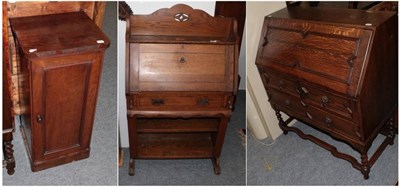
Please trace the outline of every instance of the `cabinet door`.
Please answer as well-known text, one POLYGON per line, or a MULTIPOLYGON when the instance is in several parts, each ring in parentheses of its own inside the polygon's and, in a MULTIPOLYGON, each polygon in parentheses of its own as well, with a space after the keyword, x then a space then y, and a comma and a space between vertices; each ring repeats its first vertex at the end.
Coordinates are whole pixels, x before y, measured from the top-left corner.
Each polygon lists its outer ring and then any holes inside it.
POLYGON ((59 157, 60 155, 69 154, 84 150, 88 150, 90 142, 91 131, 93 124, 102 59, 102 53, 93 53, 89 54, 84 54, 42 59, 31 63, 32 69, 32 113, 32 118, 34 127, 33 132, 33 143, 34 159, 43 159, 59 157))

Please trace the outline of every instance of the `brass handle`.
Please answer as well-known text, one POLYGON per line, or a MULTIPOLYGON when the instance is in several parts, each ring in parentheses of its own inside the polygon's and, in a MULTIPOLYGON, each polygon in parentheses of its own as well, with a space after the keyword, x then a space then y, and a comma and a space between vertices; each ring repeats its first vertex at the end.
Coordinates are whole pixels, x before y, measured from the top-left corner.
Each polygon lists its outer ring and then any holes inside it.
POLYGON ((133 99, 131 99, 133 98, 129 99, 129 108, 132 109, 133 109, 133 99))
POLYGON ((308 112, 306 112, 306 116, 310 119, 312 119, 312 117, 310 113, 308 112))
POLYGON ((179 62, 181 63, 185 63, 186 62, 186 58, 184 57, 180 57, 179 62))
POLYGON ((328 102, 329 102, 329 98, 328 97, 324 95, 323 97, 322 95, 322 99, 323 107, 326 107, 328 102))
POLYGON ((280 80, 279 81, 279 89, 282 90, 284 85, 284 81, 280 80))
POLYGON ((158 106, 163 105, 164 105, 164 99, 152 99, 152 105, 158 106))
POLYGON ((37 115, 37 121, 38 123, 42 123, 43 119, 41 115, 37 115))
POLYGON ((209 99, 207 98, 200 98, 199 100, 198 98, 197 104, 203 106, 204 105, 208 105, 209 103, 209 99))
POLYGON ((325 122, 329 127, 331 126, 332 122, 332 120, 328 117, 326 117, 325 122))
POLYGON ((290 106, 291 103, 290 100, 286 99, 285 102, 286 106, 290 106))

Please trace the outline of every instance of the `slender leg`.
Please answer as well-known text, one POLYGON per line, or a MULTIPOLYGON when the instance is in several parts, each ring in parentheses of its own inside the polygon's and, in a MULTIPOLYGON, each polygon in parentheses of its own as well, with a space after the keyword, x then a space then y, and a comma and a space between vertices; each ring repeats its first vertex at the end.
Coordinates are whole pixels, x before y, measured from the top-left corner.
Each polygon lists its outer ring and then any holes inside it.
POLYGON ((129 175, 132 176, 134 175, 134 171, 135 163, 133 158, 130 158, 129 165, 129 175))
POLYGON ((368 160, 367 152, 362 152, 361 155, 361 164, 362 164, 361 168, 361 172, 364 176, 364 179, 368 179, 369 177, 370 168, 368 160))
POLYGON ((218 157, 214 157, 216 158, 212 158, 214 172, 216 175, 220 175, 221 171, 220 166, 220 158, 218 157))
POLYGON ((7 173, 10 175, 13 175, 15 171, 15 161, 13 153, 14 152, 13 147, 12 141, 13 139, 12 133, 11 132, 3 135, 4 159, 5 157, 7 173))
POLYGON ((137 117, 136 116, 130 117, 128 115, 128 124, 129 140, 130 152, 129 171, 129 175, 132 176, 134 175, 134 158, 138 157, 137 156, 138 140, 138 138, 136 126, 137 117))
POLYGON ((212 157, 214 172, 217 176, 218 175, 221 173, 220 164, 220 155, 221 153, 224 140, 227 126, 228 120, 229 118, 224 115, 221 116, 219 126, 215 141, 213 155, 213 159, 212 157))
POLYGON ((284 121, 283 120, 281 115, 278 109, 277 111, 275 108, 275 113, 278 119, 280 128, 282 129, 284 135, 287 135, 288 133, 288 131, 283 127, 286 126, 284 121))

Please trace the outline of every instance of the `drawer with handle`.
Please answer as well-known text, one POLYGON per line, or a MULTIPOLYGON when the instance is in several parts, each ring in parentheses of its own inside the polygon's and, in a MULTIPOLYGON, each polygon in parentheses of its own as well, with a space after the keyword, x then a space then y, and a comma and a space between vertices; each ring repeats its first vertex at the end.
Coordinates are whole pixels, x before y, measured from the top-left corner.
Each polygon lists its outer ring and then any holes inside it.
POLYGON ((178 111, 182 110, 190 110, 221 109, 231 109, 233 100, 229 95, 225 93, 204 93, 200 92, 196 93, 188 92, 142 92, 144 93, 128 95, 127 98, 127 103, 128 109, 137 110, 174 110, 178 111))

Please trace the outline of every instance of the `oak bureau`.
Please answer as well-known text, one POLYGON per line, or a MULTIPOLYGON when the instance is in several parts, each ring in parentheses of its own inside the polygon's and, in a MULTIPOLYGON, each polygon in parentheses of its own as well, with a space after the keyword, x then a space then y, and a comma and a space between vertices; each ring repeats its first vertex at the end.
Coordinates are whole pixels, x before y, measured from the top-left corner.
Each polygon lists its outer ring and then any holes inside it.
POLYGON ((72 12, 66 13, 24 17, 10 18, 10 23, 15 41, 21 73, 24 77, 22 93, 29 98, 27 103, 29 107, 26 113, 21 115, 21 131, 30 162, 32 171, 37 171, 89 157, 91 136, 104 54, 105 50, 110 44, 109 40, 97 25, 89 18, 85 12, 72 12))
POLYGON ((228 121, 231 115, 238 84, 238 41, 236 20, 232 18, 213 17, 201 10, 193 9, 187 5, 179 4, 169 8, 161 9, 149 15, 132 15, 127 20, 126 43, 126 93, 130 154, 129 174, 134 175, 134 159, 141 159, 210 158, 213 162, 215 174, 220 174, 219 160, 228 121))
POLYGON ((335 156, 349 161, 354 168, 360 170, 365 179, 369 178, 370 169, 388 144, 392 145, 396 133, 394 125, 397 121, 397 78, 398 74, 397 41, 398 37, 397 24, 397 15, 393 12, 379 12, 341 9, 289 7, 285 8, 265 17, 262 34, 259 45, 256 63, 270 102, 279 121, 279 125, 286 135, 289 130, 297 133, 301 138, 310 140, 328 150, 335 156), (306 135, 297 128, 286 125, 294 119, 299 120, 331 136, 335 139, 345 142, 361 154, 360 163, 354 157, 337 151, 335 147, 311 135, 306 135), (388 136, 372 157, 368 158, 367 153, 378 133, 388 136), (281 111, 289 116, 289 120, 282 120, 281 111))

